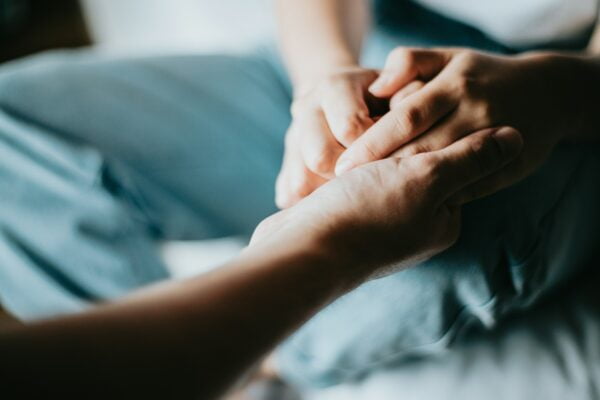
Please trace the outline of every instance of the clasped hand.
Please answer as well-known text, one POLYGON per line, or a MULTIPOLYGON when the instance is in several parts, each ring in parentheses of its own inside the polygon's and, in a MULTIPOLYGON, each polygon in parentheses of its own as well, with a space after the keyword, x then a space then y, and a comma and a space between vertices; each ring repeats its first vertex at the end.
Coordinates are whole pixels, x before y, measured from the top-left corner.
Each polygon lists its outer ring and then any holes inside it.
POLYGON ((410 266, 447 248, 457 239, 460 225, 460 207, 463 203, 455 198, 464 189, 510 164, 518 157, 522 148, 522 136, 514 129, 505 127, 500 129, 487 129, 468 136, 443 149, 403 158, 391 157, 356 168, 326 183, 292 207, 271 216, 258 226, 251 241, 251 249, 261 245, 270 250, 298 246, 317 256, 328 260, 328 265, 341 267, 333 275, 346 282, 347 289, 369 277, 388 273, 410 266))
POLYGON ((424 49, 400 47, 391 52, 382 73, 360 67, 343 69, 326 77, 319 83, 297 95, 292 107, 293 120, 287 135, 284 161, 277 184, 277 203, 282 208, 289 207, 335 176, 361 165, 392 156, 405 157, 442 149, 464 137, 487 128, 503 126, 515 127, 523 136, 525 146, 519 157, 501 170, 461 191, 461 202, 469 201, 492 193, 516 182, 529 174, 545 160, 564 133, 572 128, 578 112, 568 95, 569 84, 564 78, 575 59, 556 55, 539 53, 520 56, 499 56, 463 49, 424 49), (388 109, 381 108, 383 99, 388 109))

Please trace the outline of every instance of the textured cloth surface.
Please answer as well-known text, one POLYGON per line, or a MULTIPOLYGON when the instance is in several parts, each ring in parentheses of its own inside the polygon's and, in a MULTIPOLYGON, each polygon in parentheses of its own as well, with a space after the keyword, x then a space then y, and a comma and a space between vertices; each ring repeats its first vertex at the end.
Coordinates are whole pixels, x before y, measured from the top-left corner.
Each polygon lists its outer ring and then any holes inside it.
POLYGON ((245 56, 194 56, 115 59, 77 52, 47 54, 0 67, 0 215, 0 295, 6 308, 23 318, 32 318, 83 309, 90 302, 117 297, 133 289, 169 277, 155 247, 156 240, 192 240, 233 235, 249 235, 258 222, 274 211, 274 183, 281 161, 283 136, 289 122, 289 90, 265 53, 245 56))
POLYGON ((466 23, 481 30, 495 39, 509 46, 518 47, 527 47, 543 43, 561 41, 576 38, 595 25, 598 17, 598 0, 501 0, 414 0, 439 13, 466 23))
POLYGON ((598 340, 600 336, 600 294, 597 289, 600 276, 596 270, 594 261, 589 271, 584 274, 567 289, 553 294, 548 300, 505 321, 494 332, 473 332, 469 338, 452 350, 432 356, 417 357, 406 363, 374 373, 362 381, 307 393, 305 399, 310 400, 430 400, 506 400, 595 400, 600 398, 600 348, 598 340))

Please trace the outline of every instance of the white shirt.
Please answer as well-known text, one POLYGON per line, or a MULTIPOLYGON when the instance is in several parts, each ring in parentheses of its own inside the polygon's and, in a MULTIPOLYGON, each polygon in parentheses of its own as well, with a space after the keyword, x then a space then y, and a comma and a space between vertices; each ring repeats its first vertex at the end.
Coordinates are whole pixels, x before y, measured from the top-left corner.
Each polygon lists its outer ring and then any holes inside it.
POLYGON ((598 17, 599 0, 413 0, 440 14, 461 21, 478 29, 500 42, 510 46, 520 47, 576 38, 594 25, 598 17))

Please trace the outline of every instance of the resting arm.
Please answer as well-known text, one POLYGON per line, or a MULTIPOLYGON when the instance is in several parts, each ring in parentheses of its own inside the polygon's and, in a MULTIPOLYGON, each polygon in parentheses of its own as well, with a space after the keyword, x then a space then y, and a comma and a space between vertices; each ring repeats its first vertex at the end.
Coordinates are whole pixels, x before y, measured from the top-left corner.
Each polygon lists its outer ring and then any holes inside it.
POLYGON ((236 261, 213 273, 184 282, 174 282, 143 291, 121 302, 101 307, 89 313, 18 328, 0 334, 1 376, 3 390, 33 390, 37 393, 66 393, 68 399, 82 392, 100 398, 114 398, 117 393, 130 398, 212 398, 227 388, 278 341, 325 304, 355 283, 349 276, 339 274, 338 265, 327 260, 324 252, 312 251, 317 247, 310 243, 295 243, 278 250, 249 251, 244 259, 236 261))
POLYGON ((0 388, 12 398, 112 398, 176 399, 195 398, 210 399, 220 395, 281 339, 329 302, 375 274, 381 274, 391 267, 405 268, 446 248, 457 238, 461 205, 452 201, 452 196, 474 182, 503 167, 519 154, 522 142, 518 133, 510 129, 480 131, 440 151, 403 159, 389 159, 370 164, 332 181, 292 208, 274 215, 260 225, 249 248, 239 259, 212 273, 184 282, 171 283, 142 291, 117 303, 105 305, 86 314, 37 323, 0 332, 0 388))
POLYGON ((369 5, 367 0, 277 0, 277 11, 281 51, 288 67, 295 88, 313 85, 315 80, 319 79, 330 71, 345 67, 358 65, 358 59, 363 40, 369 25, 369 5))

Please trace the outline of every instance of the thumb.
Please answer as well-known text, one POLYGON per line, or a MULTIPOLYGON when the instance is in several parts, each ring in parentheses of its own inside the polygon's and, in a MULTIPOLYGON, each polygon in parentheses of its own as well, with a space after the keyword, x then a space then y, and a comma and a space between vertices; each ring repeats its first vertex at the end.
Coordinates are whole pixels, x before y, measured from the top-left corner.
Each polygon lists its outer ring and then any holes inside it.
POLYGON ((515 159, 521 153, 523 142, 521 134, 513 128, 506 127, 481 130, 474 133, 441 150, 430 153, 436 159, 437 171, 437 178, 434 183, 436 192, 442 195, 438 197, 443 202, 462 189, 476 182, 501 169, 515 159))
POLYGON ((441 72, 448 62, 453 54, 451 50, 434 50, 403 47, 398 47, 390 52, 385 65, 379 77, 369 86, 369 91, 374 95, 378 97, 390 97, 407 84, 414 80, 428 81, 441 72))

